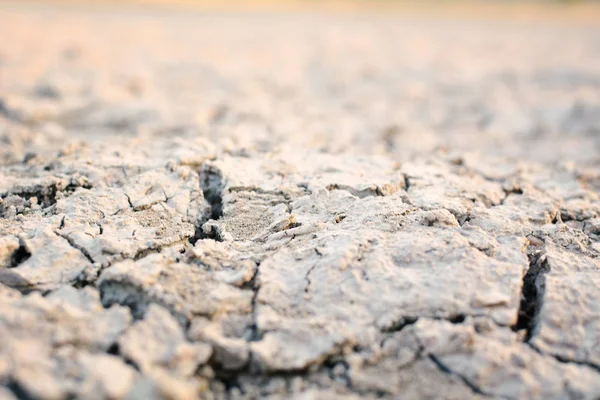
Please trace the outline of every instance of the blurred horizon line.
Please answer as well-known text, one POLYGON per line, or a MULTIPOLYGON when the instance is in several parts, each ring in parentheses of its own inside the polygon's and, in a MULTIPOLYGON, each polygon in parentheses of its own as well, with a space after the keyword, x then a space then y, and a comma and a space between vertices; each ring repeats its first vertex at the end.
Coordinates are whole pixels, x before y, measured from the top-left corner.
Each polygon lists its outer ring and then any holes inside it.
POLYGON ((141 7, 152 10, 218 12, 254 12, 281 13, 296 12, 346 14, 369 13, 380 14, 467 18, 474 17, 491 17, 495 19, 534 20, 575 20, 579 22, 600 22, 600 1, 592 0, 585 1, 529 0, 524 1, 512 0, 427 0, 423 1, 399 0, 224 0, 217 1, 213 0, 0 0, 0 6, 19 7, 23 6, 62 7, 72 7, 90 10, 97 9, 137 9, 141 7))

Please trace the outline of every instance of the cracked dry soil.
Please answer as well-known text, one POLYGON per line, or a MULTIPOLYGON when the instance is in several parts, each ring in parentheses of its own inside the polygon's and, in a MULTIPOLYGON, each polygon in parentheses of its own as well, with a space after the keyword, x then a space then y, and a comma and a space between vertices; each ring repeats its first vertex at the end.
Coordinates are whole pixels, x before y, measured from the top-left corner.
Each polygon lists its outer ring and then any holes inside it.
POLYGON ((381 16, 308 16, 164 14, 15 7, 0 8, 0 38, 0 49, 0 399, 255 399, 324 399, 347 398, 424 399, 599 399, 600 390, 600 28, 575 24, 413 20, 381 16))

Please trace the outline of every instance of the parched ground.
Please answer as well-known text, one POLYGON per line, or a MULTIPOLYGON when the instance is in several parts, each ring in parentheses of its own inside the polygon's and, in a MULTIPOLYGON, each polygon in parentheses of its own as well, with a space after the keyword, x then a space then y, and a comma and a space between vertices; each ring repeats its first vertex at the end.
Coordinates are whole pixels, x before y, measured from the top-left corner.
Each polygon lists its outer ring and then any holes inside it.
POLYGON ((600 28, 589 23, 404 17, 400 15, 224 13, 112 10, 0 4, 0 399, 256 399, 371 399, 600 399, 600 28))

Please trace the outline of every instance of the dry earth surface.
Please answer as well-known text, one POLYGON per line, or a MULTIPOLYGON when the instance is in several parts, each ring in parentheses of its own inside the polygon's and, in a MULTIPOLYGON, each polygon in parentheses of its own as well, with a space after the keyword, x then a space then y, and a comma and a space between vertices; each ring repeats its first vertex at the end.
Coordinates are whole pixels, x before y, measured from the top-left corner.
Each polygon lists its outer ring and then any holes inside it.
POLYGON ((370 399, 599 399, 600 391, 600 27, 574 21, 561 23, 403 17, 398 15, 159 12, 18 5, 0 6, 0 399, 255 399, 370 399))

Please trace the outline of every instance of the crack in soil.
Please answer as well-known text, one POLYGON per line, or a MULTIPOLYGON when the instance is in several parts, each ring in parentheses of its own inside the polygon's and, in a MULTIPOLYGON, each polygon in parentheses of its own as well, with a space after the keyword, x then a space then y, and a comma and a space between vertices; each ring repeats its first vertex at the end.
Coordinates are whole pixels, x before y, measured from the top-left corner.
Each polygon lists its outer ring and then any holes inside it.
POLYGON ((257 278, 259 273, 261 262, 259 261, 256 266, 256 269, 251 279, 247 282, 246 287, 253 291, 253 295, 251 301, 251 314, 252 322, 248 329, 248 335, 247 341, 250 342, 257 341, 261 340, 263 335, 258 328, 257 322, 256 307, 257 298, 259 293, 260 287, 257 282, 257 278))
POLYGON ((225 180, 221 171, 217 168, 205 162, 201 166, 198 172, 200 179, 200 188, 206 201, 210 207, 210 211, 208 215, 204 215, 196 221, 194 236, 188 240, 193 246, 198 240, 205 239, 209 239, 220 240, 218 232, 216 232, 214 226, 208 233, 203 230, 203 225, 210 220, 218 220, 222 218, 223 214, 223 198, 225 186, 225 180))
POLYGON ((26 261, 31 257, 31 253, 22 239, 19 239, 19 247, 14 252, 11 257, 10 262, 7 268, 13 268, 17 267, 21 264, 26 261))
POLYGON ((467 378, 463 375, 453 370, 441 361, 442 360, 433 354, 429 354, 429 358, 438 369, 442 372, 448 375, 456 377, 461 381, 475 393, 485 397, 489 397, 506 398, 506 397, 494 395, 485 392, 474 383, 467 378))
POLYGON ((77 250, 92 264, 95 262, 89 253, 84 247, 77 245, 73 239, 65 235, 61 235, 60 233, 55 231, 54 233, 68 242, 70 246, 77 250))
POLYGON ((581 361, 570 359, 556 354, 550 353, 546 353, 542 351, 536 346, 532 343, 527 343, 531 349, 542 355, 549 356, 553 358, 559 362, 563 364, 573 364, 588 367, 600 373, 600 365, 591 362, 581 361))
POLYGON ((529 261, 529 266, 527 271, 523 278, 521 298, 517 322, 513 329, 516 331, 525 330, 525 342, 529 342, 534 335, 537 328, 539 316, 543 303, 545 292, 545 274, 550 271, 550 267, 548 263, 542 248, 530 242, 527 252, 527 256, 529 261))
POLYGON ((225 185, 225 180, 221 171, 214 166, 204 163, 201 168, 200 175, 200 186, 205 199, 211 207, 210 219, 217 220, 223 216, 223 193, 225 185))

